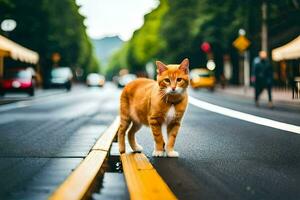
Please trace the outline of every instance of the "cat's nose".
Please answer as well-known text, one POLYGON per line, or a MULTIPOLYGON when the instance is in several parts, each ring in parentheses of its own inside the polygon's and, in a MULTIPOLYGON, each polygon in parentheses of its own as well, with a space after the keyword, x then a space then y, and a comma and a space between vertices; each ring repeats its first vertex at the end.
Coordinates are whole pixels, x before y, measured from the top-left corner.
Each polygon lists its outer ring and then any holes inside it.
POLYGON ((172 91, 175 91, 176 88, 174 87, 172 87, 172 91))

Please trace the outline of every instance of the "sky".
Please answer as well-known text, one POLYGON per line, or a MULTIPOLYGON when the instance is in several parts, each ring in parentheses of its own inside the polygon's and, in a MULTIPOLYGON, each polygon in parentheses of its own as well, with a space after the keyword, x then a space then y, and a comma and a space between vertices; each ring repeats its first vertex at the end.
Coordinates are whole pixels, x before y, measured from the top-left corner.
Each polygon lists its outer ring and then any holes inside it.
POLYGON ((87 33, 90 37, 95 39, 100 38, 107 36, 113 36, 118 35, 122 39, 126 41, 130 39, 134 31, 140 27, 141 27, 144 21, 143 16, 148 13, 159 4, 158 0, 76 0, 77 4, 82 6, 79 11, 82 15, 86 17, 85 24, 87 27, 87 33))

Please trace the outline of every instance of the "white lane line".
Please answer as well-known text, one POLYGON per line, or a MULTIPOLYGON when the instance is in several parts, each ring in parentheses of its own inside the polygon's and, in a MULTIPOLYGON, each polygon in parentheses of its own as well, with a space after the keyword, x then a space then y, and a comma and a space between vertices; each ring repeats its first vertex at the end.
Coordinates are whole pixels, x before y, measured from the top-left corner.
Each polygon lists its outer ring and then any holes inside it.
POLYGON ((298 134, 300 134, 300 126, 298 126, 273 120, 261 117, 256 116, 254 115, 241 112, 227 108, 226 108, 209 103, 195 98, 191 96, 189 96, 189 103, 200 108, 213 112, 227 116, 238 119, 257 124, 273 128, 290 132, 298 134))

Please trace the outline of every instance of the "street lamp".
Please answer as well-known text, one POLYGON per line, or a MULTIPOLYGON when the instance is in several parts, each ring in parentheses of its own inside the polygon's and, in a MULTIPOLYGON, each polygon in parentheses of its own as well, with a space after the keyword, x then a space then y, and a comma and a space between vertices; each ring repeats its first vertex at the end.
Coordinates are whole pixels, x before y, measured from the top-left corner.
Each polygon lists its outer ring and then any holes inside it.
POLYGON ((262 19, 261 40, 261 50, 267 52, 268 52, 268 35, 267 18, 267 4, 266 0, 263 0, 261 10, 262 8, 262 19))
POLYGON ((245 30, 241 28, 241 30, 240 28, 238 32, 240 36, 245 36, 246 35, 246 31, 245 30))
MULTIPOLYGON (((250 84, 250 62, 249 58, 250 60, 249 51, 247 50, 243 52, 244 56, 244 65, 243 63, 244 67, 244 89, 245 93, 248 88, 250 84)), ((246 35, 246 31, 243 29, 239 29, 238 33, 240 34, 238 35, 245 37, 246 35)))
POLYGON ((242 76, 242 71, 243 73, 244 79, 243 79, 245 91, 245 93, 250 84, 250 66, 249 55, 249 51, 247 50, 250 44, 250 42, 247 38, 246 35, 246 31, 243 29, 239 29, 238 33, 239 35, 237 39, 235 41, 234 39, 233 46, 235 46, 239 51, 242 59, 244 60, 240 60, 240 79, 242 76))
POLYGON ((1 30, 3 30, 6 34, 7 37, 9 33, 9 32, 13 31, 16 27, 17 25, 16 21, 12 19, 6 19, 2 21, 1 24, 1 30))

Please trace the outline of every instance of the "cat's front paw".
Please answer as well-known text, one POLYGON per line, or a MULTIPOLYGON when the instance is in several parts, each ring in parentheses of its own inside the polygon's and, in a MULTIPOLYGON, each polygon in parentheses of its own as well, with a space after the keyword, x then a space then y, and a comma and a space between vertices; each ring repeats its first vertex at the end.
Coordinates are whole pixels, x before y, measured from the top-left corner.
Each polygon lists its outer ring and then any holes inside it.
POLYGON ((164 151, 162 151, 154 150, 152 154, 153 157, 164 157, 164 151))
POLYGON ((134 153, 135 152, 137 152, 141 153, 143 151, 143 147, 141 145, 137 144, 136 144, 135 148, 133 148, 134 153))
POLYGON ((167 151, 167 157, 179 157, 179 153, 177 151, 171 150, 173 151, 167 151))

